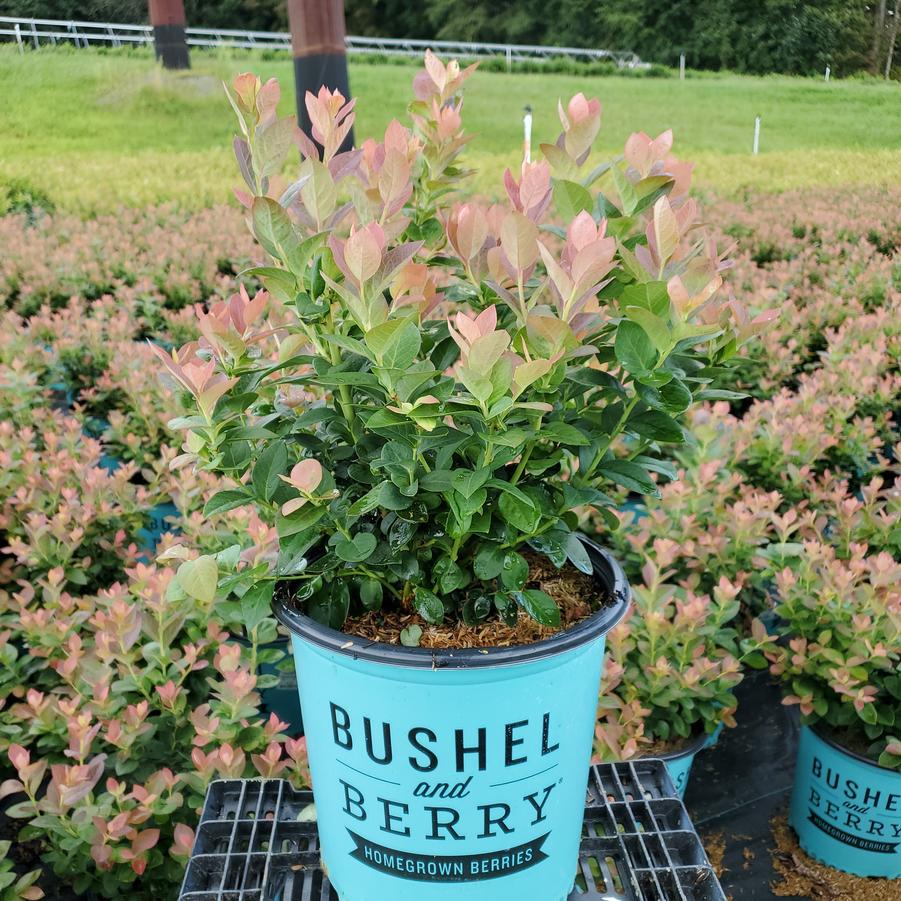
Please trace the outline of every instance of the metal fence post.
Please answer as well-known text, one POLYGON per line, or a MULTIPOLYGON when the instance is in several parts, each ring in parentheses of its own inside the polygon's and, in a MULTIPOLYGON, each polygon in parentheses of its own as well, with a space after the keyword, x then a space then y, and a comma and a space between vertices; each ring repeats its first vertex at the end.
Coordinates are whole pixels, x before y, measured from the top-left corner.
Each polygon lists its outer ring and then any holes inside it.
POLYGON ((508 45, 505 52, 506 58, 507 71, 510 72, 512 71, 512 48, 508 45))
POLYGON ((18 22, 15 25, 15 31, 16 39, 20 53, 24 53, 24 46, 21 34, 21 28, 18 22))
POLYGON ((36 23, 31 19, 31 27, 32 41, 35 49, 39 49, 39 40, 38 40, 36 23))

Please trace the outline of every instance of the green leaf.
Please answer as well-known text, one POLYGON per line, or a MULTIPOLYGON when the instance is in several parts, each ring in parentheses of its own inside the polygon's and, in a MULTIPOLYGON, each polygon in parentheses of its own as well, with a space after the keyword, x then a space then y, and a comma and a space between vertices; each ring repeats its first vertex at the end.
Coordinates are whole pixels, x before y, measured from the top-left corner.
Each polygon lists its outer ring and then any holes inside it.
POLYGON ((521 591, 514 592, 513 596, 516 601, 526 612, 530 616, 540 624, 557 628, 561 622, 561 616, 559 608, 552 598, 544 592, 537 589, 526 589, 521 591))
POLYGON ((364 561, 372 555, 378 543, 376 536, 368 532, 359 532, 351 539, 343 538, 334 544, 334 552, 340 559, 350 563, 356 563, 364 561))
POLYGON ((296 274, 301 274, 306 261, 305 255, 298 253, 300 242, 292 223, 285 210, 273 199, 266 197, 254 197, 251 214, 254 235, 267 253, 274 258, 281 261, 296 274))
POLYGON ((743 400, 749 396, 745 393, 721 389, 703 389, 695 395, 696 400, 700 401, 711 400, 727 400, 732 401, 743 400))
POLYGON ((403 629, 400 634, 400 640, 402 645, 408 647, 419 647, 423 632, 421 627, 416 624, 413 624, 403 629))
POLYGON ((617 331, 614 347, 616 358, 625 369, 634 375, 641 375, 652 370, 657 361, 657 353, 650 338, 640 325, 627 319, 620 322, 617 331))
POLYGON ((521 532, 529 534, 536 530, 541 520, 541 511, 535 508, 534 504, 526 504, 517 497, 508 493, 502 493, 498 501, 498 507, 501 514, 508 523, 521 532))
POLYGON ((329 587, 316 593, 308 602, 308 613, 316 622, 334 629, 341 629, 348 615, 350 604, 350 592, 347 583, 343 580, 334 580, 329 587))
POLYGON ((487 544, 480 549, 473 560, 473 571, 476 577, 484 581, 488 581, 497 577, 501 574, 504 565, 505 553, 499 545, 487 544))
POLYGON ((858 713, 859 717, 867 724, 876 724, 877 720, 877 712, 875 706, 872 704, 865 704, 858 713))
POLYGON ((569 531, 564 521, 559 528, 552 529, 537 536, 529 541, 529 545, 536 551, 549 559, 557 568, 561 568, 567 560, 566 546, 569 538, 569 531))
POLYGON ((254 490, 258 497, 266 502, 270 501, 281 483, 278 477, 286 471, 288 461, 286 444, 280 440, 270 443, 260 455, 253 468, 252 482, 254 490))
POLYGON ((271 266, 265 267, 255 267, 242 271, 240 275, 254 277, 260 280, 268 291, 279 300, 286 304, 294 302, 297 291, 297 282, 295 276, 287 270, 271 266))
POLYGON ((405 369, 411 365, 419 353, 421 346, 421 338, 419 330, 411 320, 406 317, 402 319, 390 319, 367 332, 365 336, 365 342, 376 358, 380 366, 387 368, 405 369))
POLYGON ((555 182, 553 189, 553 198, 557 211, 564 221, 570 221, 583 211, 591 211, 593 204, 592 196, 586 188, 575 182, 563 179, 555 182))
POLYGON ((639 202, 639 198, 632 183, 620 169, 618 166, 614 166, 611 171, 615 187, 621 199, 623 212, 628 216, 634 212, 639 202))
POLYGON ((684 439, 684 433, 682 428, 678 423, 665 413, 655 410, 648 410, 630 416, 625 429, 633 431, 639 435, 650 440, 671 443, 681 443, 684 439))
POLYGON ((370 512, 378 507, 380 503, 384 482, 375 486, 351 505, 347 511, 350 516, 360 516, 370 512))
POLYGON ((453 479, 453 488, 468 499, 478 490, 483 487, 490 477, 492 473, 488 468, 472 471, 464 470, 455 472, 453 479))
POLYGON ((672 413, 680 413, 684 412, 691 406, 692 400, 692 393, 685 383, 679 379, 674 377, 669 383, 660 387, 659 393, 668 411, 672 413))
POLYGON ((508 551, 504 556, 500 577, 501 583, 507 590, 518 591, 524 587, 529 573, 529 565, 526 559, 515 551, 508 551))
POLYGON ((242 623, 247 632, 251 632, 271 616, 271 604, 275 586, 275 582, 270 580, 256 582, 241 598, 240 602, 242 623))
POLYGON ((195 559, 183 562, 179 567, 176 574, 176 580, 181 588, 188 596, 208 605, 213 602, 217 589, 219 572, 215 557, 208 555, 203 555, 195 559))
POLYGON ((286 117, 273 119, 257 128, 255 138, 254 155, 260 168, 260 177, 266 177, 280 172, 288 152, 292 144, 292 136, 296 127, 294 117, 286 117))
POLYGON ((640 199, 634 212, 638 213, 650 206, 661 196, 669 192, 674 183, 674 179, 667 175, 645 177, 635 185, 636 193, 640 199))
POLYGON ((246 504, 252 499, 252 495, 243 490, 227 489, 216 493, 205 505, 203 511, 203 516, 208 517, 214 514, 226 512, 246 504))
POLYGON ((543 438, 549 438, 557 441, 562 444, 570 446, 586 446, 591 443, 584 433, 575 427, 559 420, 546 423, 540 431, 539 436, 543 438))
POLYGON ((422 587, 416 587, 414 594, 414 606, 419 615, 428 622, 434 625, 440 624, 444 617, 445 610, 444 605, 440 599, 433 593, 422 587))
POLYGON ((454 487, 454 480, 455 472, 451 470, 434 470, 420 477, 420 487, 424 490, 429 492, 442 493, 449 491, 454 487))
POLYGON ((535 502, 521 490, 508 482, 498 479, 492 478, 486 483, 487 487, 493 487, 516 498, 528 507, 535 508, 535 502))
POLYGON ((372 359, 370 352, 365 344, 357 339, 342 335, 325 333, 320 336, 329 343, 334 344, 345 350, 363 357, 366 359, 372 359))
POLYGON ((594 570, 589 554, 584 544, 576 532, 571 532, 568 537, 566 546, 567 556, 571 563, 578 569, 584 573, 591 575, 594 570))
POLYGON ((433 574, 437 580, 437 585, 444 594, 450 594, 466 585, 469 579, 466 571, 448 557, 441 557, 435 564, 433 568, 433 574))
POLYGON ((638 307, 630 306, 625 308, 625 312, 629 319, 640 325, 645 332, 651 339, 658 353, 663 357, 667 356, 675 344, 675 339, 667 323, 661 318, 648 310, 638 307))
POLYGON ((659 496, 659 491, 656 485, 648 475, 644 468, 636 463, 624 460, 612 460, 601 464, 598 468, 598 472, 615 483, 630 490, 644 495, 659 496))
POLYGON ((379 505, 388 510, 395 511, 403 511, 409 509, 413 502, 411 498, 403 495, 395 485, 391 481, 386 481, 380 486, 379 499, 379 505))
POLYGON ((643 309, 665 321, 669 321, 671 304, 666 282, 660 281, 653 281, 639 284, 631 284, 624 287, 619 299, 620 307, 628 312, 631 307, 643 309))
POLYGON ((383 599, 383 586, 377 579, 366 579, 361 584, 359 590, 360 601, 367 610, 378 610, 381 608, 383 599))
POLYGON ((670 204, 667 200, 662 199, 653 206, 653 229, 656 241, 656 247, 659 258, 664 262, 670 259, 678 246, 680 235, 678 222, 670 204))
POLYGON ((675 480, 677 476, 677 472, 676 468, 671 462, 658 459, 644 455, 639 455, 633 458, 633 462, 652 472, 655 472, 664 476, 671 481, 675 480))

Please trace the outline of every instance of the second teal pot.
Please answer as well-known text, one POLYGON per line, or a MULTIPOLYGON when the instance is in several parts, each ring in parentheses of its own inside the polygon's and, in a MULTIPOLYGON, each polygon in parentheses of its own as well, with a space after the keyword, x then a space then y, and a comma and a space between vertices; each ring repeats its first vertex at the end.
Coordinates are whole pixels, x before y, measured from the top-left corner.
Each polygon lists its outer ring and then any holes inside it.
POLYGON ((596 575, 606 586, 614 602, 567 631, 535 644, 502 649, 430 650, 373 643, 320 626, 284 602, 276 602, 276 615, 291 631, 316 804, 322 859, 341 901, 456 901, 463 896, 468 901, 565 901, 574 884, 605 636, 627 611, 630 593, 621 569, 605 551, 588 544, 596 575))
POLYGON ((723 728, 721 723, 713 734, 702 733, 695 738, 684 748, 677 751, 655 755, 664 761, 670 776, 680 798, 684 797, 695 758, 700 751, 714 746, 718 740, 723 728))
POLYGON ((797 763, 789 819, 798 836, 802 849, 827 865, 860 876, 901 879, 901 772, 887 769, 836 744, 814 728, 801 726, 797 763))

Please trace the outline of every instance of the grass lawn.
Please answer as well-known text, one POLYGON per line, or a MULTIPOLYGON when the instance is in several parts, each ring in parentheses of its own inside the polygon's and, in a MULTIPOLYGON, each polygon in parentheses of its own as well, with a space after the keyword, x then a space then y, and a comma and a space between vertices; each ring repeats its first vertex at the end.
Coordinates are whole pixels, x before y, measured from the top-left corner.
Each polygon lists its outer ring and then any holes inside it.
MULTIPOLYGON (((559 130, 555 101, 579 91, 601 98, 605 112, 599 150, 610 155, 620 149, 628 132, 641 129, 654 134, 668 127, 675 128, 677 154, 697 161, 698 183, 727 193, 744 189, 775 190, 818 185, 898 184, 901 180, 901 86, 861 81, 820 81, 780 77, 704 76, 688 80, 477 72, 468 90, 464 116, 468 130, 479 134, 466 160, 477 169, 476 188, 494 193, 504 166, 516 166, 520 155, 522 107, 528 102, 534 109, 534 144, 553 139, 559 130), (761 155, 750 155, 754 115, 762 115, 761 155)), ((4 98, 0 121, 0 178, 21 177, 46 191, 59 206, 86 211, 169 200, 200 206, 226 199, 236 178, 229 148, 234 123, 218 82, 246 69, 281 79, 287 107, 293 103, 293 76, 290 58, 263 59, 258 53, 195 53, 190 73, 167 73, 156 66, 149 52, 106 52, 45 49, 20 55, 13 46, 0 46, 0 92, 4 98)), ((413 67, 355 62, 351 64, 351 86, 359 101, 357 136, 380 135, 391 117, 404 117, 413 67)))

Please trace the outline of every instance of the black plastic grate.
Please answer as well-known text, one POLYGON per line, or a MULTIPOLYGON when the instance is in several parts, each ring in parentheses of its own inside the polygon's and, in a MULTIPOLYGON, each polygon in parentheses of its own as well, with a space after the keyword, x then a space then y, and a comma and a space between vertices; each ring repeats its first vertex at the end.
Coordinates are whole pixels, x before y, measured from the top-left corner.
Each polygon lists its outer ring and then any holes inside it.
MULTIPOLYGON (((726 901, 690 820, 661 760, 641 760, 590 768, 582 844, 575 887, 570 901, 726 901)), ((282 780, 215 781, 209 788, 191 860, 188 865, 180 897, 181 901, 340 901, 320 869, 316 823, 308 818, 313 800, 311 792, 297 791, 282 780)))

